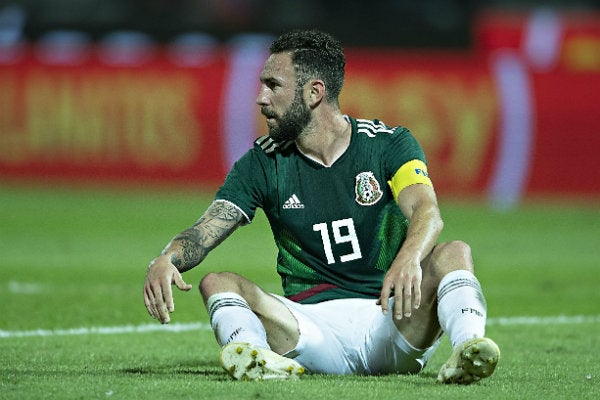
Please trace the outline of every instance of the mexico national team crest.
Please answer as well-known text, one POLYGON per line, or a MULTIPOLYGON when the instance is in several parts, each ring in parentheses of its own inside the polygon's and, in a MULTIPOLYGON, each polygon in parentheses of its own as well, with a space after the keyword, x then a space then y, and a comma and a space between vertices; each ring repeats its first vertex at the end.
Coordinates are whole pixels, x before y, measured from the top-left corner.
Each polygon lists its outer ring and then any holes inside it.
POLYGON ((361 205, 368 206, 375 204, 379 201, 383 194, 379 183, 372 172, 360 172, 355 178, 355 186, 356 202, 361 205))

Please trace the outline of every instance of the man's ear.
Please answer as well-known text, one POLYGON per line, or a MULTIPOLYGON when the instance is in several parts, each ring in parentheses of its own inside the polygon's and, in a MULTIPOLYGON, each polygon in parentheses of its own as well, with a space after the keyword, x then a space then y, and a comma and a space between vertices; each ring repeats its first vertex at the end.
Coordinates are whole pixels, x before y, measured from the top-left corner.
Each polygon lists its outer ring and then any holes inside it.
POLYGON ((325 86, 323 80, 314 80, 310 82, 310 89, 308 103, 309 107, 313 108, 317 106, 323 99, 325 95, 325 86))

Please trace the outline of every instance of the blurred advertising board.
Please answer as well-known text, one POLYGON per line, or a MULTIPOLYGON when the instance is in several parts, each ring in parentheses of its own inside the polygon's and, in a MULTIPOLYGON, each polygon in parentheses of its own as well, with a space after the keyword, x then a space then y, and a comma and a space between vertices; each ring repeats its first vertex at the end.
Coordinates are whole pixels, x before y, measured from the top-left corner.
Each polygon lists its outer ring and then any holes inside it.
POLYGON ((173 63, 165 53, 157 49, 135 60, 114 60, 94 46, 80 49, 84 54, 72 54, 56 61, 50 49, 34 45, 24 48, 15 62, 0 65, 0 167, 0 175, 44 179, 153 182, 172 181, 176 183, 216 181, 224 174, 219 129, 220 101, 223 90, 225 60, 221 51, 216 51, 200 65, 191 68, 173 63))
MULTIPOLYGON (((500 205, 511 206, 527 195, 600 196, 598 149, 600 140, 600 15, 573 16, 542 10, 526 14, 484 13, 475 26, 476 48, 469 50, 347 49, 347 78, 341 99, 342 111, 358 118, 379 118, 389 125, 407 126, 424 145, 437 192, 444 195, 487 197, 500 205)), ((203 45, 200 50, 171 45, 157 46, 138 41, 132 45, 87 43, 58 47, 51 41, 0 49, 0 178, 9 179, 85 181, 213 186, 218 185, 233 162, 250 147, 254 138, 265 132, 265 124, 255 104, 259 75, 271 38, 248 34, 229 44, 203 45)))

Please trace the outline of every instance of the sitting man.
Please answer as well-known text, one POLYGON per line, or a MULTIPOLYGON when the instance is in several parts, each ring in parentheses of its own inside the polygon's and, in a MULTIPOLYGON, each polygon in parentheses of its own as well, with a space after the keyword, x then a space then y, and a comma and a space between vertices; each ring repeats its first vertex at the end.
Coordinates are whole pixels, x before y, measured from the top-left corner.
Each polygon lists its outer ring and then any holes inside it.
POLYGON ((260 77, 261 85, 257 100, 269 130, 233 167, 209 208, 193 226, 177 235, 148 267, 144 290, 144 303, 151 316, 166 324, 174 308, 171 284, 183 290, 191 289, 180 274, 200 264, 208 253, 240 226, 251 222, 258 207, 263 209, 269 221, 278 250, 277 271, 281 275, 284 297, 266 292, 236 272, 207 273, 199 285, 217 340, 222 347, 220 358, 222 366, 235 379, 250 380, 295 378, 306 372, 333 374, 415 374, 422 370, 438 345, 443 332, 448 335, 454 350, 438 374, 439 383, 470 383, 492 375, 501 353, 493 341, 485 337, 486 305, 473 265, 469 245, 459 241, 436 243, 443 225, 422 149, 407 128, 391 127, 378 120, 357 119, 341 113, 338 99, 344 80, 345 56, 340 43, 328 34, 312 30, 288 32, 274 41, 260 77))

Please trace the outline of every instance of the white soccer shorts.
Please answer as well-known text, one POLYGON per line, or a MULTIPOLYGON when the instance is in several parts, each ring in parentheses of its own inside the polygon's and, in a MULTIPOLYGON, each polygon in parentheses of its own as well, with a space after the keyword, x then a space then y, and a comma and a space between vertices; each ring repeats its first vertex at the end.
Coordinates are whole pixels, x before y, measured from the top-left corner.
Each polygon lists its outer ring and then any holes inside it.
MULTIPOLYGON (((416 374, 422 370, 439 344, 440 338, 428 349, 420 350, 412 347, 398 331, 392 319, 392 313, 383 314, 379 305, 372 299, 340 299, 327 301, 316 304, 300 304, 278 295, 273 295, 288 307, 298 322, 300 335, 299 341, 295 349, 283 355, 294 359, 312 373, 339 374, 363 374, 367 375, 395 373, 406 374, 416 374)), ((390 309, 392 309, 393 297, 390 301, 390 309)))

